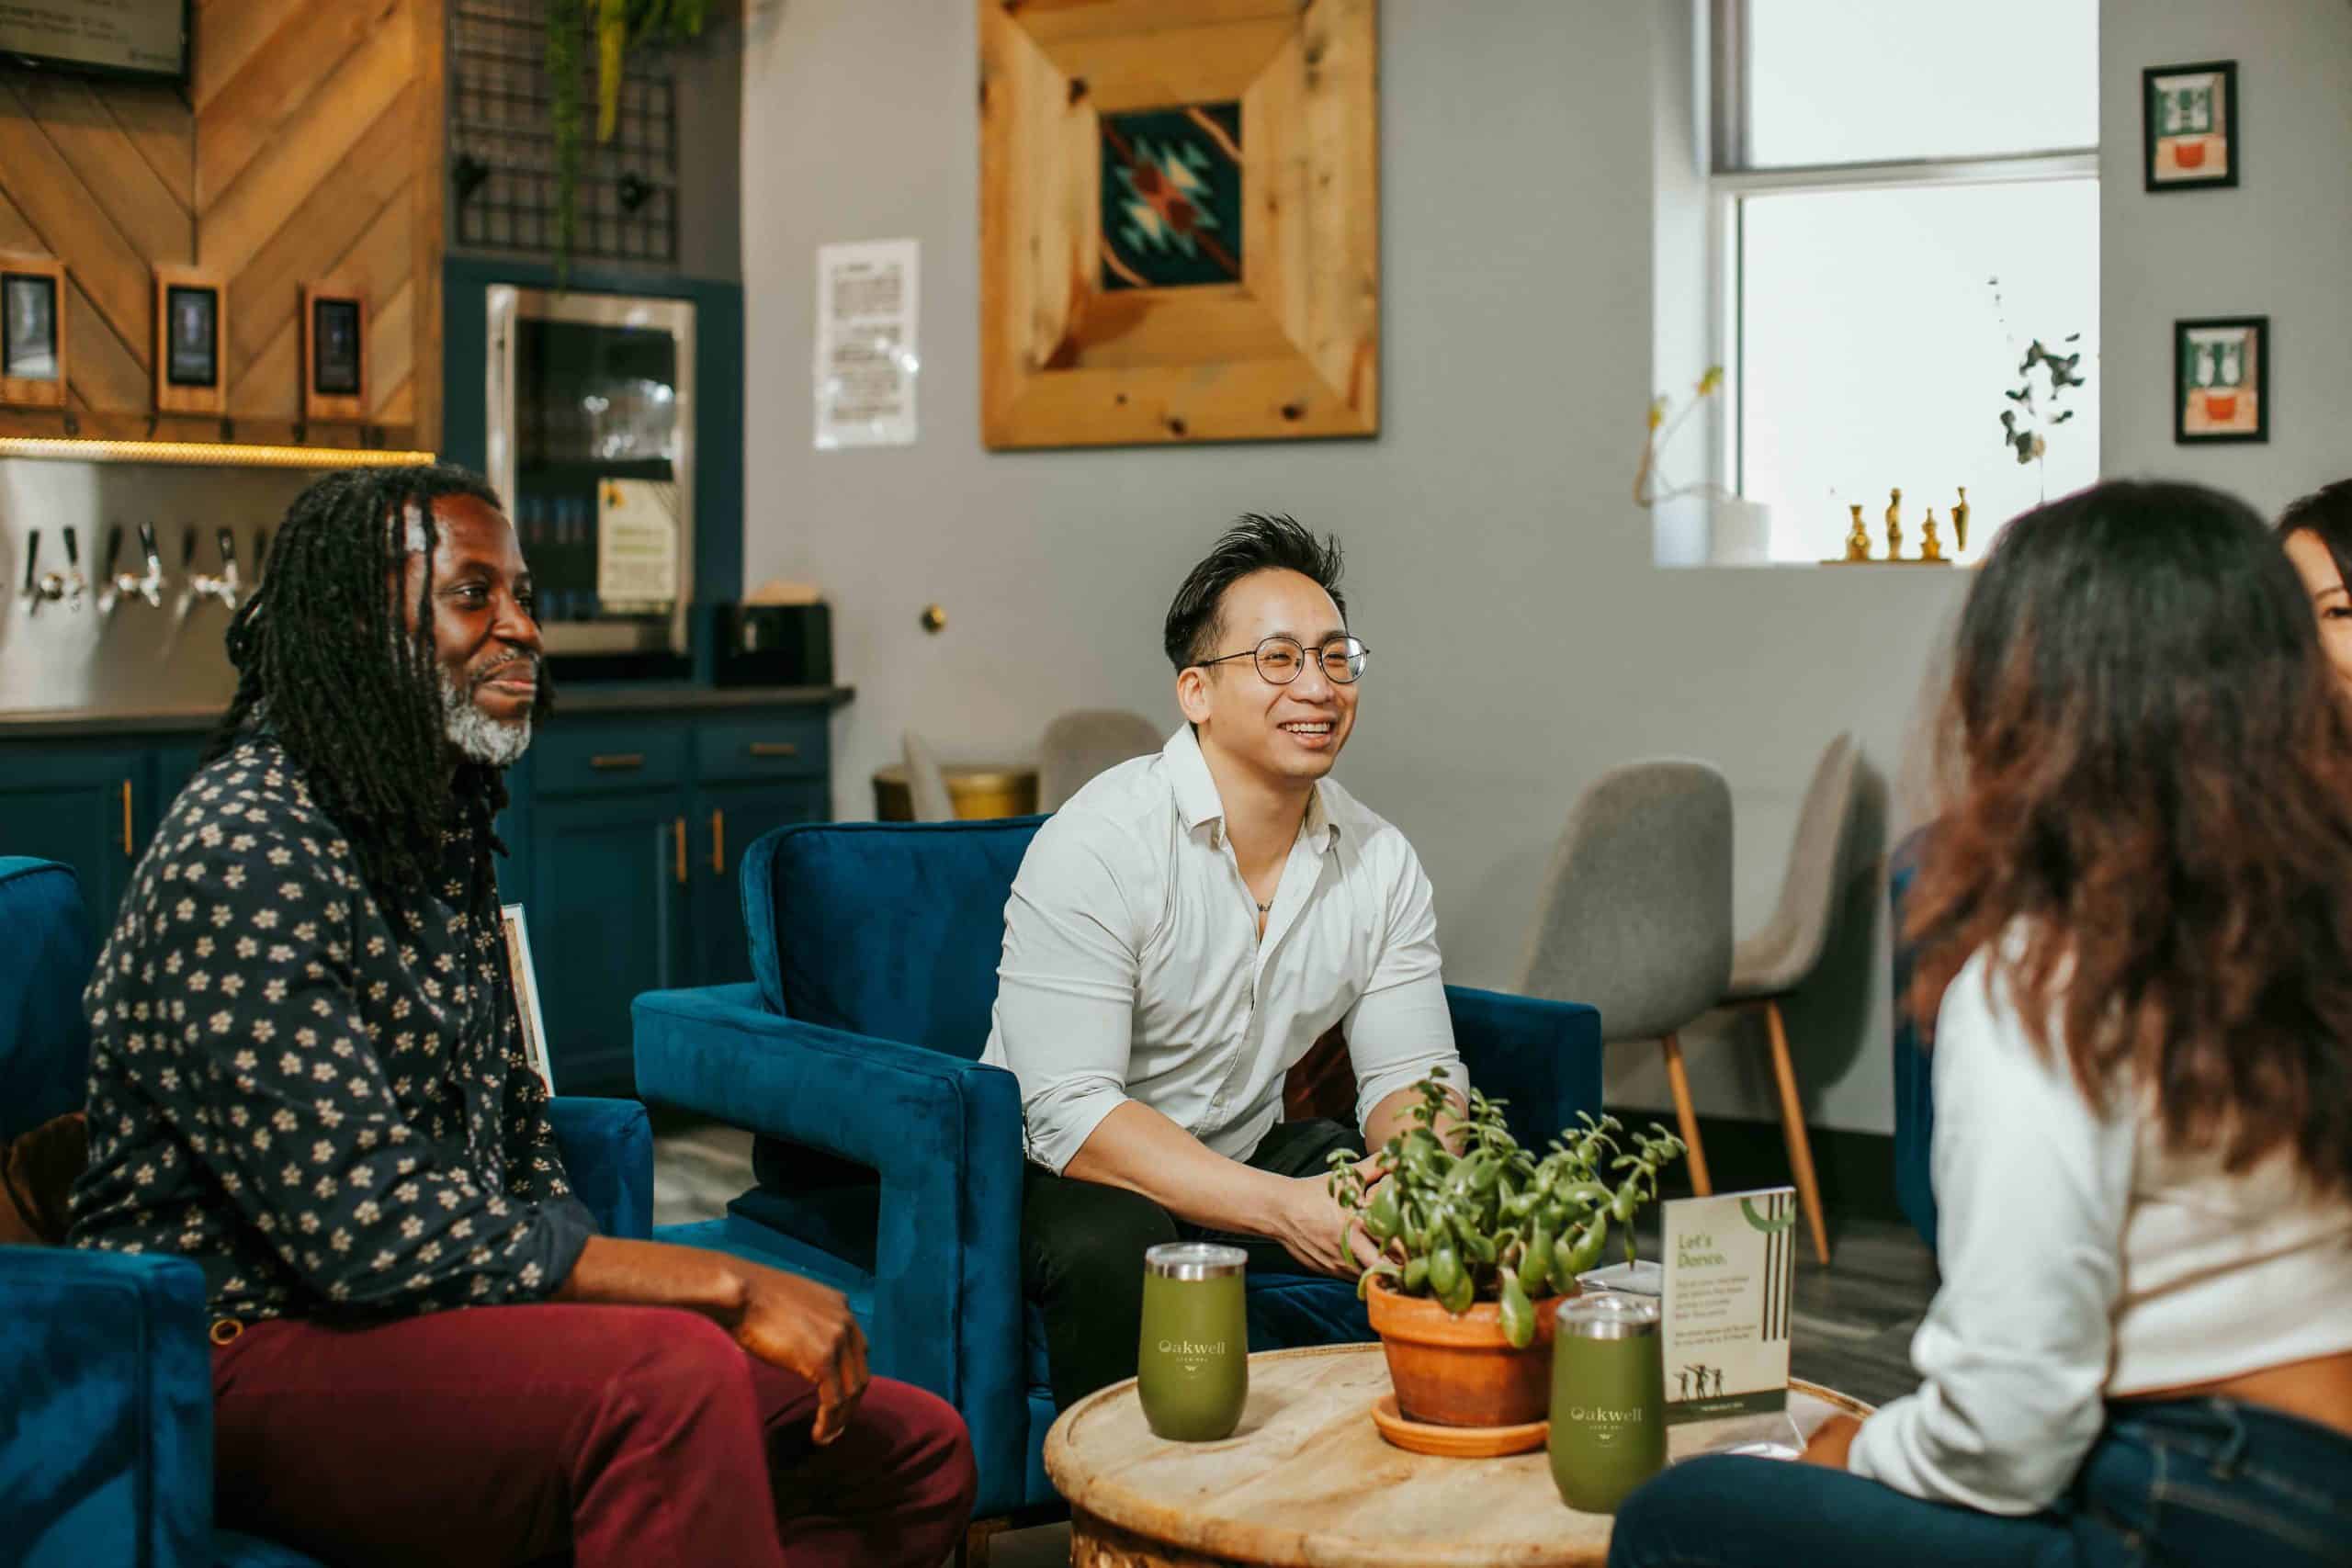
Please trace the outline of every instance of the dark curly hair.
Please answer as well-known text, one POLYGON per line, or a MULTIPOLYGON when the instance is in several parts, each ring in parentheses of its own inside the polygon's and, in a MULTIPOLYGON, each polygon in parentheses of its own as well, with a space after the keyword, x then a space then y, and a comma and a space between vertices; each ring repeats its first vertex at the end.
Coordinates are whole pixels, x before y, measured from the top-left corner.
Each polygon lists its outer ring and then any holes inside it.
POLYGON ((1295 570, 1313 580, 1330 596, 1344 623, 1348 607, 1339 586, 1342 570, 1342 551, 1336 536, 1318 536, 1286 514, 1244 513, 1220 538, 1212 551, 1191 570, 1173 599, 1164 624, 1163 650, 1178 672, 1213 656, 1213 649, 1222 637, 1222 599, 1227 589, 1240 579, 1265 569, 1295 570))
POLYGON ((2107 483, 2027 513, 2008 525, 1973 586, 1957 631, 1943 734, 1951 799, 1929 840, 1911 903, 1910 933, 1921 949, 1914 1001, 1923 1018, 1973 953, 1990 949, 2036 1046, 2062 1051, 2080 1089, 2096 1100, 2124 1068, 2152 1100, 2170 1147, 2219 1149, 2233 1171, 2285 1148, 2323 1190, 2352 1190, 2352 716, 2321 653, 2301 582, 2258 516, 2237 500, 2188 484, 2107 483))
MULTIPOLYGON (((280 526, 261 582, 229 623, 226 649, 240 676, 232 703, 208 745, 203 761, 217 760, 257 727, 266 726, 303 773, 319 805, 346 834, 371 889, 428 885, 439 875, 440 834, 452 824, 452 808, 487 824, 507 800, 500 770, 468 761, 457 768, 454 795, 434 637, 432 557, 440 538, 433 505, 445 498, 467 496, 503 511, 496 492, 477 474, 449 464, 345 469, 321 477, 296 498, 280 526), (413 518, 423 533, 425 568, 412 633, 404 625, 397 587, 404 581, 413 518)), ((537 712, 549 700, 543 682, 537 712)))

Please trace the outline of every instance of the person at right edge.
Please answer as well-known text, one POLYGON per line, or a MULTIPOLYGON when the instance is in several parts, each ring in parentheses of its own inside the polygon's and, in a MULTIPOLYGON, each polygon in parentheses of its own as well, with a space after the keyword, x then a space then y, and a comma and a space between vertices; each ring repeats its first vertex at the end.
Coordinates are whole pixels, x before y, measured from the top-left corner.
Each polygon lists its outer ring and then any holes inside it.
POLYGON ((1959 626, 1947 727, 1956 791, 1935 827, 1913 896, 1921 1014, 1941 995, 1932 1044, 1941 1285, 1912 1347, 1922 1386, 1861 1421, 1838 1416, 1815 1434, 1800 1464, 1716 1455, 1674 1466, 1627 1499, 1609 1554, 1612 1566, 1792 1564, 2352 1564, 2352 710, 2321 650, 2304 589, 2259 519, 2234 499, 2181 484, 2106 483, 2012 522, 1976 581, 1959 626))

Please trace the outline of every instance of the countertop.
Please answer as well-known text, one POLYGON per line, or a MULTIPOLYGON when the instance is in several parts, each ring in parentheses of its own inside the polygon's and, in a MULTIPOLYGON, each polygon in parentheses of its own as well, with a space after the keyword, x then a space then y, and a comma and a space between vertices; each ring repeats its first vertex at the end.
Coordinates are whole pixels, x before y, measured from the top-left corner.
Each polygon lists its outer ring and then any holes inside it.
MULTIPOLYGON (((853 687, 717 687, 672 683, 609 684, 558 687, 554 722, 560 724, 566 715, 724 710, 779 706, 840 707, 854 699, 853 687)), ((56 739, 209 733, 222 715, 223 705, 203 705, 105 713, 41 711, 0 712, 0 739, 56 739)))

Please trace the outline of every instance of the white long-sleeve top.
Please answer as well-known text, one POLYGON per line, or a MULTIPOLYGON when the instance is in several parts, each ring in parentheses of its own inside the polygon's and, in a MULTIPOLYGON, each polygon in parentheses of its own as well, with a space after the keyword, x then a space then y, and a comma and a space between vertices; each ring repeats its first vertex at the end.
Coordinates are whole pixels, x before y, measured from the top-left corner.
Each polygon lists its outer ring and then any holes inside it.
POLYGON ((1224 831, 1222 801, 1190 727, 1178 729, 1159 754, 1121 764, 1091 782, 1040 829, 1026 853, 1007 906, 999 992, 982 1062, 1009 1068, 1019 1080, 1029 1159, 1059 1173, 1108 1113, 1129 1098, 1154 1108, 1227 1158, 1246 1159, 1280 1116, 1284 1075, 1330 1026, 1342 1023, 1358 1086, 1358 1123, 1380 1100, 1443 1066, 1451 1088, 1467 1092, 1443 992, 1430 886, 1405 837, 1328 778, 1317 782, 1260 938, 1255 905, 1224 831))
POLYGON ((2240 1176, 2224 1172, 2218 1152, 2171 1152, 2140 1096, 2120 1084, 2096 1107, 2078 1091, 2062 1053, 2035 1051, 1984 952, 1977 953, 1946 991, 1934 1039, 1932 1177, 1939 1205, 1939 1289, 1911 1348, 1923 1386, 1865 1420, 1849 1453, 1849 1469, 1921 1498, 2017 1516, 2049 1506, 2065 1489, 2103 1425, 2105 1398, 2188 1385, 2352 1348, 2352 1199, 2315 1197, 2283 1152, 2240 1176))

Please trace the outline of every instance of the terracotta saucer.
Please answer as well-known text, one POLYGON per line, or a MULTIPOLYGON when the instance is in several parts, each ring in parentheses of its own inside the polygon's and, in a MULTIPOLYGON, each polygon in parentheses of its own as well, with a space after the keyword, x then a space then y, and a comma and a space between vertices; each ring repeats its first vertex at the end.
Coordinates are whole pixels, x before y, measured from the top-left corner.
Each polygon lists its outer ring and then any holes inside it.
POLYGON ((1392 1445, 1413 1451, 1450 1458, 1494 1457, 1525 1452, 1544 1447, 1548 1439, 1548 1420, 1514 1426, 1484 1427, 1462 1427, 1418 1422, 1403 1418, 1393 1393, 1384 1396, 1373 1406, 1372 1418, 1381 1436, 1392 1445))

